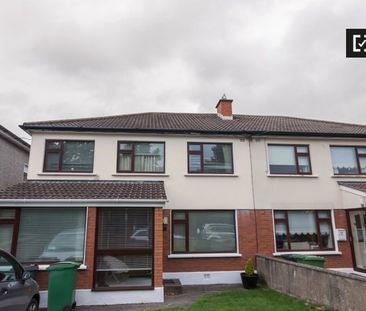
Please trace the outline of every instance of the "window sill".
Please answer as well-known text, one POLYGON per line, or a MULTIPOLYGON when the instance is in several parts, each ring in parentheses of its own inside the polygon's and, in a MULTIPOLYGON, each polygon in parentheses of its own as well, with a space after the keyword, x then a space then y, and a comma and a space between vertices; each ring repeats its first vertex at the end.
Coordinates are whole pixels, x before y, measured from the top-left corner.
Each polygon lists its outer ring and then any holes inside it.
POLYGON ((117 177, 122 177, 126 176, 131 177, 167 177, 171 176, 169 174, 161 173, 115 173, 117 174, 112 174, 112 176, 117 177))
POLYGON ((200 174, 202 173, 192 174, 189 173, 184 175, 186 177, 239 177, 238 175, 234 174, 200 174))
POLYGON ((41 176, 98 176, 97 174, 91 173, 80 173, 74 172, 76 173, 66 172, 45 172, 43 173, 39 173, 36 175, 41 176))
POLYGON ((301 252, 301 251, 299 252, 277 252, 273 253, 273 256, 292 255, 342 255, 342 252, 338 251, 307 251, 301 252))
MULTIPOLYGON (((37 270, 34 272, 41 271, 46 271, 47 269, 50 265, 48 264, 42 264, 38 265, 38 270, 37 270)), ((87 270, 87 266, 83 264, 81 264, 79 268, 76 270, 87 270)))
POLYGON ((362 174, 358 175, 353 175, 349 174, 351 175, 331 175, 332 178, 366 178, 366 175, 364 174, 360 175, 362 174))
POLYGON ((288 178, 286 177, 295 178, 317 178, 320 176, 316 175, 308 175, 292 174, 294 175, 290 174, 267 174, 267 177, 283 177, 288 178))
POLYGON ((207 258, 234 257, 239 257, 243 256, 239 253, 198 253, 196 254, 172 254, 168 255, 168 258, 207 258))

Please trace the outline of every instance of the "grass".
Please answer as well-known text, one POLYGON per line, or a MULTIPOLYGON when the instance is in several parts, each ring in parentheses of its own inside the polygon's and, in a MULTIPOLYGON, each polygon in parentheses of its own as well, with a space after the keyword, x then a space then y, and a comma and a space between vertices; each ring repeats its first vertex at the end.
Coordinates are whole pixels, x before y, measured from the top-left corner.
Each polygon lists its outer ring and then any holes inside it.
POLYGON ((190 306, 186 308, 174 308, 158 309, 162 311, 177 311, 181 310, 190 311, 211 311, 213 310, 228 311, 301 311, 324 310, 331 311, 331 309, 315 306, 298 299, 274 291, 269 289, 257 289, 253 290, 235 290, 225 291, 219 294, 205 295, 190 306))

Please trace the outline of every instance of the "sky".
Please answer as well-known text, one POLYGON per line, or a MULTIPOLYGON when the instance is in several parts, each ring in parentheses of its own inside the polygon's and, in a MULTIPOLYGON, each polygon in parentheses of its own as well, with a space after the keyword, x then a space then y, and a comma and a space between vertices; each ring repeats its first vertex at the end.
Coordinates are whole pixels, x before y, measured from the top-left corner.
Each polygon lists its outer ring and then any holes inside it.
POLYGON ((285 115, 366 124, 366 58, 345 58, 346 28, 366 28, 366 6, 364 0, 255 0, 249 1, 219 0, 131 0, 61 0, 0 0, 0 123, 21 137, 27 136, 17 125, 30 121, 75 118, 155 111, 180 112, 215 112, 215 105, 223 94, 233 100, 233 113, 250 114, 285 115))

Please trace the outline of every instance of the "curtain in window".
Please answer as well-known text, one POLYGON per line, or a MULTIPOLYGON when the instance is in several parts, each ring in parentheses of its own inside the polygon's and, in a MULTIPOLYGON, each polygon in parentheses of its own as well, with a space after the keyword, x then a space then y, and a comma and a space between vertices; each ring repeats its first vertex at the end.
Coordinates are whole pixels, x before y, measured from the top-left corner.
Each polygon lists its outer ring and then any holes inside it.
POLYGON ((334 174, 356 174, 358 173, 356 153, 355 152, 355 148, 353 147, 331 147, 331 154, 334 174))
POLYGON ((316 223, 315 215, 313 211, 290 211, 288 215, 289 228, 291 240, 291 246, 292 250, 315 249, 319 247, 318 243, 316 223))
POLYGON ((164 167, 163 161, 164 157, 163 152, 163 144, 149 143, 140 143, 135 145, 135 164, 134 162, 136 172, 159 172, 163 171, 164 167))

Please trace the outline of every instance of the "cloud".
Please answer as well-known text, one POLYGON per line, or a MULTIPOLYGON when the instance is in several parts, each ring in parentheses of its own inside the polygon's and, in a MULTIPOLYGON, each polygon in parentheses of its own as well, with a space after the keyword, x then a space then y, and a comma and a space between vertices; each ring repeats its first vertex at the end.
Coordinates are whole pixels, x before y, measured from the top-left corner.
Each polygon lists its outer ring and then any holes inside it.
POLYGON ((0 2, 0 107, 1 123, 18 134, 24 136, 17 126, 25 121, 82 117, 148 111, 212 112, 219 97, 224 93, 234 99, 234 111, 238 113, 259 114, 280 114, 360 123, 364 123, 366 91, 364 75, 366 59, 345 59, 345 28, 364 27, 365 6, 361 0, 293 1, 289 0, 227 1, 210 0, 202 1, 186 0, 127 1, 57 0, 53 1, 39 0, 0 2))

